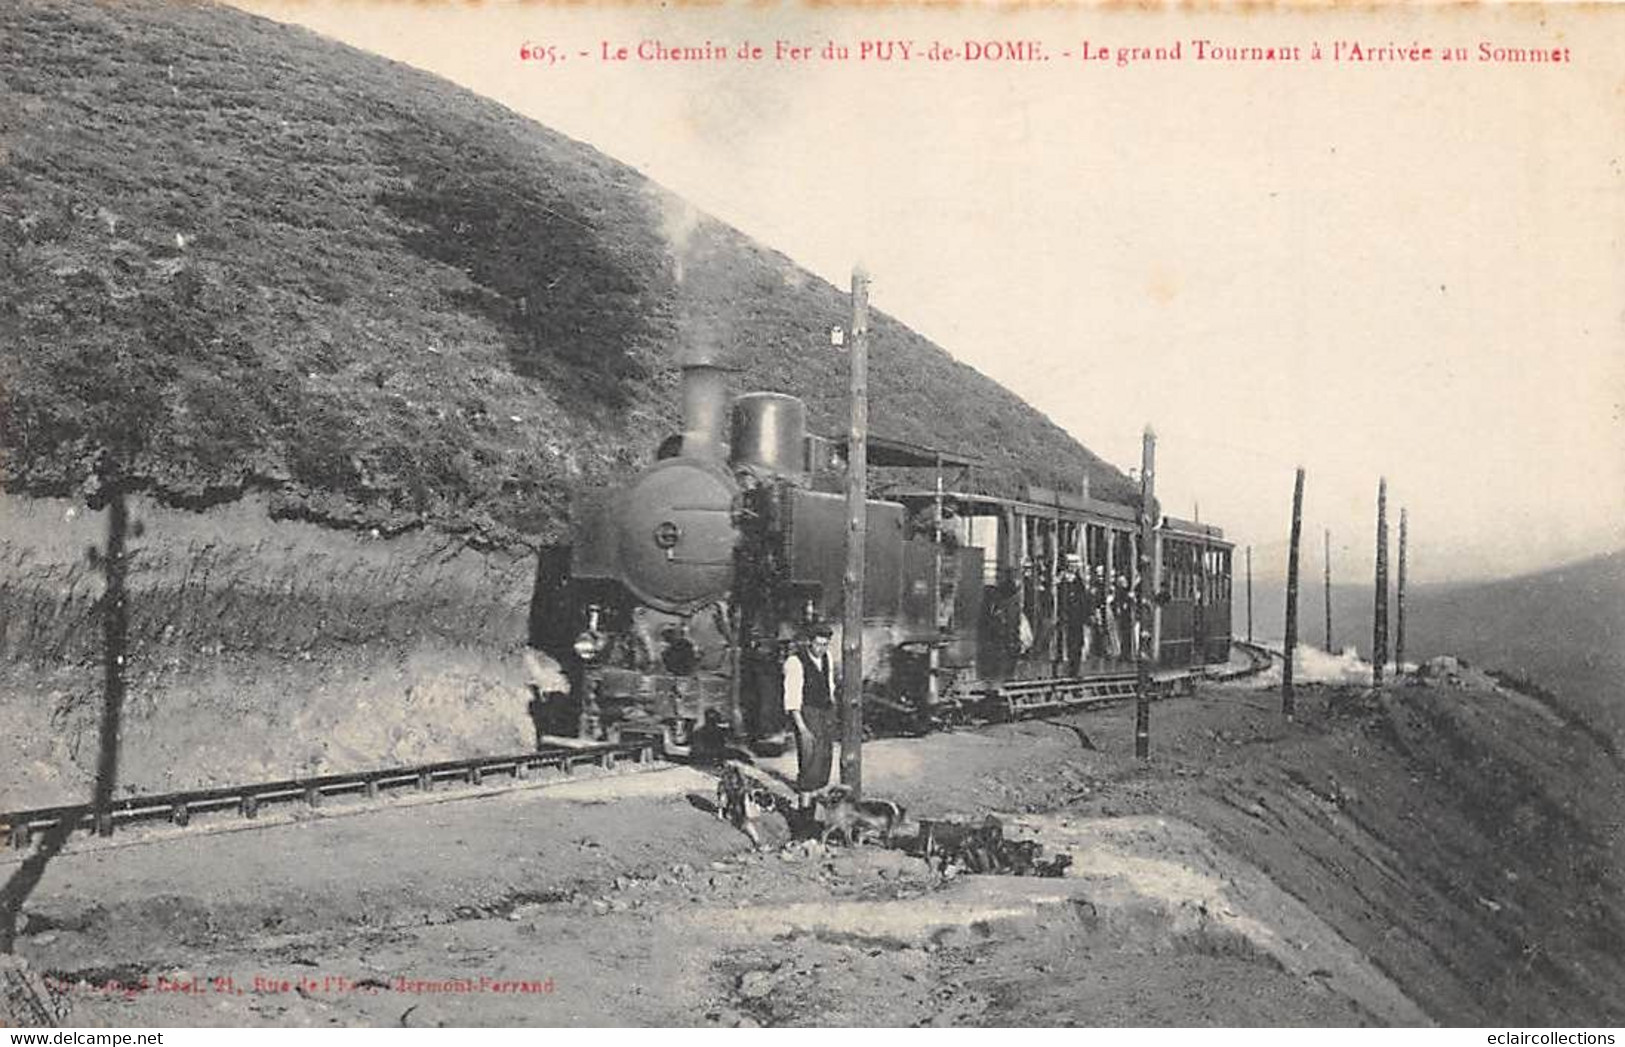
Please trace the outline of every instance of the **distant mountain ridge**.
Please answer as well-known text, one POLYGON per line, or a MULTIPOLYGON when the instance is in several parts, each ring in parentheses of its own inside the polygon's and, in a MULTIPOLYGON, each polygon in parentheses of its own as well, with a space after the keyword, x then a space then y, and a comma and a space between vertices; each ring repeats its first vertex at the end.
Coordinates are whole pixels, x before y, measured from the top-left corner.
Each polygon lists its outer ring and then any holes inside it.
MULTIPOLYGON (((1524 575, 1495 581, 1420 585, 1407 589, 1407 661, 1417 661, 1438 654, 1456 654, 1482 666, 1514 672, 1556 692, 1589 720, 1625 741, 1625 549, 1524 575)), ((1367 658, 1371 650, 1374 595, 1372 586, 1333 585, 1334 648, 1354 646, 1367 658)), ((1319 647, 1324 638, 1324 590, 1318 578, 1306 578, 1300 588, 1300 642, 1319 647)), ((1277 638, 1283 633, 1284 591, 1278 584, 1255 584, 1255 635, 1277 638)), ((1237 595, 1234 618, 1239 636, 1245 633, 1245 596, 1237 595)), ((1395 593, 1389 592, 1390 645, 1397 625, 1395 593)))
MULTIPOLYGON (((680 201, 627 166, 438 78, 295 29, 211 4, 148 0, 101 4, 24 0, 0 7, 0 485, 14 494, 93 494, 109 473, 172 504, 202 506, 263 490, 275 514, 391 533, 427 525, 501 545, 558 538, 574 484, 625 475, 676 423, 674 362, 684 347, 707 342, 740 368, 735 385, 804 395, 815 428, 838 432, 845 416, 845 357, 828 349, 827 329, 850 316, 847 294, 680 201)), ((876 433, 982 455, 988 478, 1076 487, 1086 473, 1097 497, 1132 499, 1129 481, 1015 396, 891 318, 875 315, 870 387, 876 433)))

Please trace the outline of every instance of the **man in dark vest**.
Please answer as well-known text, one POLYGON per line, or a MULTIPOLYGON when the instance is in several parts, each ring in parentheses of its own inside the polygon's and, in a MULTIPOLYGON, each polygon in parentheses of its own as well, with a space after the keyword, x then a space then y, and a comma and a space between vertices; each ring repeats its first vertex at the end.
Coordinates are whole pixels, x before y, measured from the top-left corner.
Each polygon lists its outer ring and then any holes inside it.
POLYGON ((820 790, 830 783, 835 735, 838 728, 835 705, 837 666, 830 650, 831 629, 821 624, 812 629, 804 643, 798 646, 783 664, 783 707, 796 732, 798 764, 797 790, 804 794, 820 790))
POLYGON ((1061 643, 1056 647, 1052 670, 1057 676, 1060 663, 1065 660, 1067 676, 1076 677, 1080 674, 1086 632, 1091 618, 1090 594, 1087 583, 1082 575, 1082 558, 1076 554, 1067 554, 1058 582, 1057 603, 1058 620, 1061 643))

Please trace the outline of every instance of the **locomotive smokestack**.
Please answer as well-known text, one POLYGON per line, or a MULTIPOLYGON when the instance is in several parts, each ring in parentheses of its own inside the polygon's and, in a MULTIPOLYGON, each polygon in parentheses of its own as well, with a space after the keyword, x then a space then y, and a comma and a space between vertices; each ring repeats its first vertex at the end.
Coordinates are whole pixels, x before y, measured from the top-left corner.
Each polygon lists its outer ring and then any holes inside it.
POLYGON ((725 376, 729 369, 720 364, 716 351, 709 346, 700 345, 689 348, 683 355, 682 366, 683 434, 682 445, 683 455, 721 462, 726 459, 725 436, 728 419, 728 398, 725 376))

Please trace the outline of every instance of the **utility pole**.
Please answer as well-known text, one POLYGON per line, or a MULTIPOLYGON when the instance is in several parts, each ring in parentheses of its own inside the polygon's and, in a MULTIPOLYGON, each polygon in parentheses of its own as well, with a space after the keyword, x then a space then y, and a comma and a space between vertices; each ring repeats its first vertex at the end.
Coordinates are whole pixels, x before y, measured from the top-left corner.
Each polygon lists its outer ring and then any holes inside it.
POLYGON ((1387 587, 1388 583, 1387 562, 1386 478, 1380 478, 1379 483, 1376 540, 1374 619, 1372 652, 1373 674, 1373 686, 1382 686, 1387 654, 1387 587))
POLYGON ((1154 579, 1155 505, 1154 483, 1155 433, 1149 425, 1144 430, 1142 442, 1141 492, 1139 513, 1140 535, 1140 551, 1138 559, 1137 612, 1138 643, 1136 650, 1136 717, 1135 736, 1136 756, 1141 759, 1149 759, 1149 708, 1151 684, 1151 661, 1155 653, 1151 649, 1154 638, 1154 579))
POLYGON ((853 336, 850 359, 850 425, 847 472, 848 543, 844 581, 842 657, 843 732, 840 766, 841 780, 857 798, 862 796, 862 786, 864 569, 865 565, 867 470, 866 440, 868 424, 867 385, 867 363, 869 334, 868 305, 869 275, 860 265, 852 273, 853 336))
POLYGON ((1335 653, 1333 645, 1332 611, 1331 560, 1330 531, 1328 527, 1324 533, 1324 591, 1325 613, 1325 650, 1329 653, 1335 653))
POLYGON ((100 729, 100 744, 93 803, 97 835, 110 836, 113 832, 112 807, 118 774, 122 717, 126 694, 126 664, 128 649, 128 594, 126 586, 129 556, 126 539, 131 529, 121 470, 111 481, 112 493, 107 503, 108 523, 106 549, 93 559, 103 568, 106 588, 103 600, 104 681, 104 699, 100 729))
POLYGON ((1250 544, 1246 548, 1246 599, 1247 621, 1247 639, 1249 643, 1253 643, 1253 597, 1252 574, 1252 550, 1250 544))
POLYGON ((1297 640, 1298 583, 1299 575, 1299 552, 1301 533, 1301 512, 1306 470, 1301 467, 1296 469, 1291 522, 1286 598, 1282 688, 1282 712, 1288 719, 1295 714, 1294 657, 1297 640))
POLYGON ((1396 634, 1394 647, 1395 673, 1397 679, 1403 672, 1405 644, 1405 608, 1407 537, 1407 510, 1402 506, 1399 527, 1396 607, 1396 634))
POLYGON ((939 669, 943 644, 941 640, 946 624, 943 620, 942 603, 943 577, 943 525, 945 506, 944 494, 943 455, 939 450, 935 455, 935 491, 932 544, 933 553, 931 595, 932 630, 936 637, 929 646, 928 655, 925 707, 920 711, 919 719, 923 726, 932 723, 940 695, 939 669))

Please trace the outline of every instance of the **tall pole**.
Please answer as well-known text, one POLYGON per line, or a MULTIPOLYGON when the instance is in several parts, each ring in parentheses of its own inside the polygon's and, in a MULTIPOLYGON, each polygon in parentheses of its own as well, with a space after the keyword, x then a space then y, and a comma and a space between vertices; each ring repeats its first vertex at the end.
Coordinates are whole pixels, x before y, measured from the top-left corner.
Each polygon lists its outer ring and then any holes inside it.
POLYGON ((840 778, 856 797, 862 795, 863 673, 863 624, 865 548, 867 524, 866 497, 867 465, 866 442, 868 422, 867 400, 868 312, 869 274, 859 265, 852 273, 853 337, 850 362, 850 397, 851 423, 848 445, 848 477, 847 492, 848 526, 847 559, 844 579, 842 663, 844 668, 842 687, 843 726, 840 778))
POLYGON ((1155 652, 1151 650, 1154 636, 1154 593, 1155 489, 1154 485, 1155 433, 1149 425, 1144 430, 1142 442, 1141 492, 1139 513, 1140 535, 1140 553, 1138 558, 1137 611, 1138 643, 1136 647, 1136 719, 1135 736, 1136 756, 1142 759, 1149 758, 1149 706, 1151 685, 1150 668, 1155 652))
POLYGON ((127 576, 129 556, 126 541, 130 526, 126 497, 120 476, 114 479, 113 493, 107 504, 108 524, 106 549, 99 558, 104 571, 106 589, 103 601, 104 673, 104 700, 100 729, 100 743, 93 802, 97 832, 104 837, 113 833, 112 808, 118 773, 122 713, 126 695, 126 667, 128 636, 127 576))
MULTIPOLYGON (((123 704, 125 700, 128 646, 128 536, 140 536, 143 525, 131 522, 122 482, 124 457, 109 455, 114 461, 98 463, 97 473, 107 500, 108 524, 106 549, 88 549, 90 563, 104 572, 105 590, 99 608, 103 640, 103 696, 92 804, 96 833, 106 836, 113 832, 113 803, 117 784, 123 704)), ((27 899, 41 881, 48 863, 61 853, 79 823, 77 818, 61 818, 43 834, 33 852, 0 881, 0 956, 15 952, 18 925, 27 899)), ((50 1025, 51 1017, 30 984, 7 971, 0 973, 0 992, 21 1008, 23 1019, 50 1025)), ((27 823, 11 827, 14 845, 27 846, 31 836, 27 823)))
POLYGON ((1211 580, 1208 568, 1209 544, 1204 534, 1200 547, 1197 572, 1198 586, 1193 608, 1193 640, 1192 649, 1193 655, 1197 660, 1194 664, 1205 665, 1208 657, 1207 642, 1207 623, 1206 608, 1210 595, 1211 580))
POLYGON ((1396 609, 1396 632, 1394 648, 1394 657, 1396 668, 1396 677, 1402 674, 1405 648, 1405 601, 1406 579, 1407 515, 1406 509, 1402 507, 1399 528, 1396 609))
POLYGON ((1376 540, 1374 623, 1372 651, 1373 675, 1373 686, 1379 686, 1383 683, 1384 668, 1387 657, 1387 590, 1388 586, 1386 500, 1386 478, 1380 478, 1379 484, 1376 540))
POLYGON ((1306 470, 1300 467, 1296 469, 1291 521, 1285 616, 1285 632, 1283 656, 1282 695, 1282 711, 1286 717, 1295 715, 1294 660, 1298 631, 1298 589, 1302 502, 1306 470))
POLYGON ((1246 549, 1246 599, 1247 621, 1247 639, 1249 643, 1253 643, 1253 597, 1252 574, 1252 552, 1250 544, 1246 549))
POLYGON ((1330 532, 1328 527, 1324 533, 1324 591, 1325 613, 1325 635, 1324 648, 1329 653, 1334 653, 1332 619, 1331 557, 1330 532))
POLYGON ((932 630, 936 639, 929 645, 925 699, 925 707, 921 711, 920 721, 925 726, 932 722, 939 697, 939 671, 942 646, 941 637, 948 623, 943 621, 942 605, 943 583, 943 521, 945 508, 944 497, 943 457, 940 451, 935 454, 935 498, 933 522, 933 561, 931 590, 932 630))

